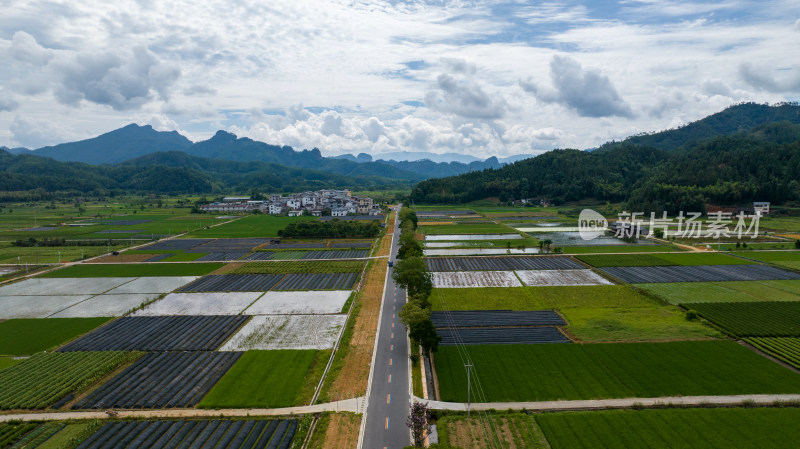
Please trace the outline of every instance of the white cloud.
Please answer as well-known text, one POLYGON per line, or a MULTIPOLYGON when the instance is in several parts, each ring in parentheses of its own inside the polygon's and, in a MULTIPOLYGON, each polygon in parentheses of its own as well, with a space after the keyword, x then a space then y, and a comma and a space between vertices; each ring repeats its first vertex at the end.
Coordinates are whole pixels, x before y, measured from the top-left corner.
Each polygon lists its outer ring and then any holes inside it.
POLYGON ((427 92, 425 96, 425 104, 429 108, 463 117, 482 119, 494 119, 501 118, 506 114, 508 106, 505 100, 500 96, 491 96, 484 91, 483 87, 470 79, 459 79, 445 73, 438 75, 435 88, 427 92))
POLYGON ((571 58, 554 55, 550 63, 550 76, 554 89, 541 88, 532 80, 520 81, 521 88, 533 95, 540 101, 548 103, 558 103, 573 109, 580 115, 586 117, 601 117, 616 116, 632 118, 634 114, 630 107, 620 95, 609 78, 596 69, 583 69, 580 63, 571 58))
POLYGON ((11 56, 17 60, 29 63, 37 66, 41 66, 47 63, 53 56, 53 51, 46 49, 37 43, 34 37, 23 31, 18 31, 14 33, 10 50, 11 56))
POLYGON ((68 127, 54 121, 35 119, 18 115, 14 119, 9 128, 12 134, 14 143, 32 149, 39 148, 43 146, 78 140, 82 138, 68 127))
POLYGON ((758 66, 748 62, 740 64, 739 71, 741 78, 750 85, 760 90, 779 93, 782 92, 800 92, 800 67, 783 70, 779 73, 773 74, 770 70, 763 66, 758 66))
POLYGON ((4 89, 0 89, 0 112, 7 111, 12 111, 18 108, 19 102, 17 96, 9 92, 4 89))

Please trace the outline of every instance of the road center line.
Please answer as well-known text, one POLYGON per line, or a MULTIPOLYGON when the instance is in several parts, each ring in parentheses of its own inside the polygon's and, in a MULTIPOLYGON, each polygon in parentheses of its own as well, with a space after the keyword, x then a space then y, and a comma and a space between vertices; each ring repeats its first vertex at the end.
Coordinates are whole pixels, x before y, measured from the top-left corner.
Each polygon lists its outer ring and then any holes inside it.
POLYGON ((387 417, 386 420, 385 429, 388 430, 389 428, 389 417, 387 417))
POLYGON ((390 404, 391 402, 391 395, 389 394, 387 394, 387 404, 390 404))
POLYGON ((388 383, 391 383, 392 376, 393 375, 389 374, 388 379, 388 383))
POLYGON ((392 366, 393 364, 393 360, 391 357, 389 360, 389 365, 392 366))

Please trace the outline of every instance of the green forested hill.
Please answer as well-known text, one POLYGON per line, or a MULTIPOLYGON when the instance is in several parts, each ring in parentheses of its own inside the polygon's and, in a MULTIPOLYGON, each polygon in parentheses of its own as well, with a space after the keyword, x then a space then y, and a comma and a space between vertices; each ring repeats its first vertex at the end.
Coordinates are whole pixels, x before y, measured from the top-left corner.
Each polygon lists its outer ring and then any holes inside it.
POLYGON ((637 210, 701 210, 706 202, 732 204, 755 200, 779 202, 798 198, 798 180, 800 176, 800 126, 787 121, 761 125, 743 133, 702 140, 696 144, 672 150, 660 149, 629 142, 605 148, 601 151, 556 150, 497 169, 420 182, 412 191, 412 200, 422 203, 429 202, 461 203, 506 194, 513 198, 528 197, 544 197, 557 203, 588 198, 627 202, 629 208, 637 210))

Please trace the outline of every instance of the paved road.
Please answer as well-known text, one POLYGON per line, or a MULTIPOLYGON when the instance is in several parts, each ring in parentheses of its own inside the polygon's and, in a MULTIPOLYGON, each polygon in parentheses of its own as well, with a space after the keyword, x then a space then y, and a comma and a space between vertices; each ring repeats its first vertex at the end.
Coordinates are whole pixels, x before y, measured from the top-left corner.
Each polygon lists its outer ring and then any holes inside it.
MULTIPOLYGON (((404 290, 397 287, 391 276, 393 268, 389 268, 387 277, 378 329, 377 345, 367 397, 367 405, 365 418, 362 423, 363 431, 359 447, 365 449, 387 449, 402 448, 410 444, 410 433, 405 424, 410 400, 410 382, 408 368, 408 357, 409 351, 405 328, 399 320, 398 312, 406 301, 406 294, 404 290)), ((395 259, 399 234, 399 220, 396 220, 389 261, 395 259)))

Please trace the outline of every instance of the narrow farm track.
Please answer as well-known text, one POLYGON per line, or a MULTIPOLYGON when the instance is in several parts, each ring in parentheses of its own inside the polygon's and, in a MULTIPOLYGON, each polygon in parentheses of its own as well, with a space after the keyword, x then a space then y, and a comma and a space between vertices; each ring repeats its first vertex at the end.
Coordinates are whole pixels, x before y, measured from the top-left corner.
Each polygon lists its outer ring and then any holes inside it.
MULTIPOLYGON (((359 397, 339 401, 315 405, 267 409, 175 409, 141 410, 116 410, 119 418, 134 418, 138 419, 155 418, 173 418, 236 417, 285 416, 326 412, 342 412, 363 413, 363 408, 362 404, 364 397, 359 397)), ((69 412, 45 412, 0 414, 0 422, 6 422, 16 420, 28 421, 83 420, 108 419, 109 415, 102 411, 71 411, 69 412)))

